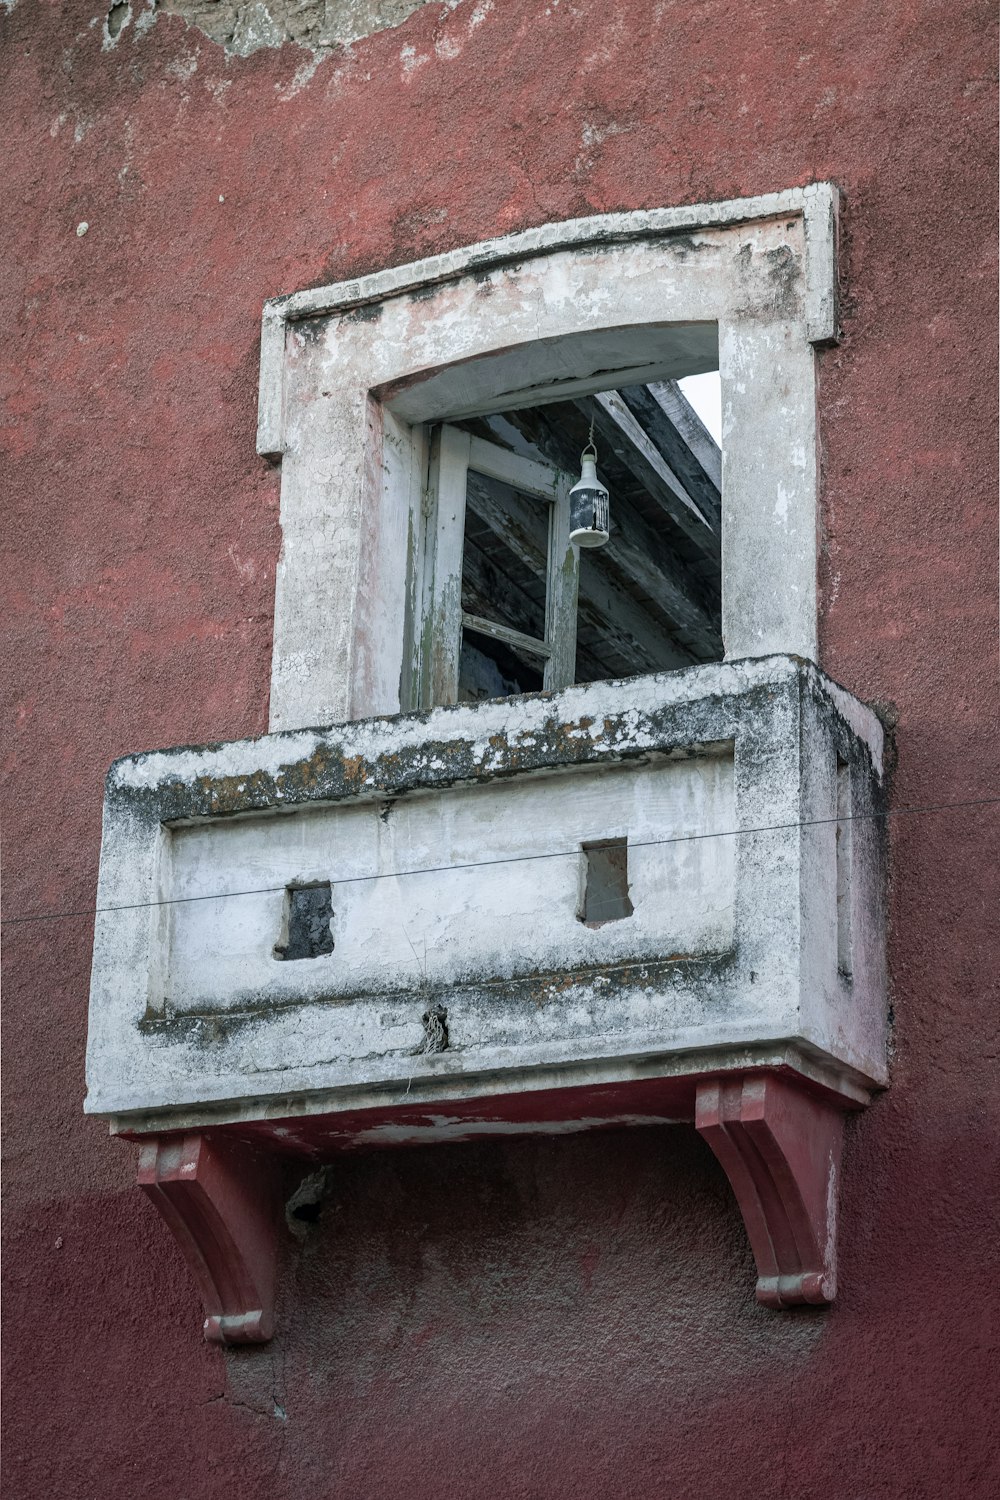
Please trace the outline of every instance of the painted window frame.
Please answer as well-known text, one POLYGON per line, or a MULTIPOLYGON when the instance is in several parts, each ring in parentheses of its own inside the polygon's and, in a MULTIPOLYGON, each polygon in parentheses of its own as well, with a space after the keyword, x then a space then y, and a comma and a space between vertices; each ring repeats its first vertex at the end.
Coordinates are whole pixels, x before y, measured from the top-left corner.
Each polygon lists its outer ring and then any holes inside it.
POLYGON ((430 466, 428 530, 434 543, 425 550, 425 596, 417 666, 421 681, 421 708, 457 702, 463 631, 469 628, 508 644, 527 646, 542 664, 544 690, 557 690, 572 685, 575 676, 576 608, 579 577, 579 553, 570 541, 569 491, 574 480, 551 465, 535 462, 444 422, 434 435, 430 466), (478 473, 510 486, 548 506, 544 637, 536 643, 520 633, 466 612, 461 603, 468 473, 478 473))
MULTIPOLYGON (((712 322, 717 328, 723 407, 723 635, 727 660, 782 653, 817 660, 818 457, 817 453, 815 348, 837 339, 836 268, 838 190, 824 182, 752 198, 555 223, 351 281, 275 299, 263 309, 258 450, 282 461, 282 553, 278 568, 271 687, 271 729, 338 722, 419 707, 423 698, 417 645, 425 619, 423 530, 427 501, 428 423, 457 419, 455 389, 486 380, 490 364, 530 357, 562 338, 611 337, 618 330, 680 330, 712 322)), ((620 370, 587 387, 591 392, 614 385, 620 370)))

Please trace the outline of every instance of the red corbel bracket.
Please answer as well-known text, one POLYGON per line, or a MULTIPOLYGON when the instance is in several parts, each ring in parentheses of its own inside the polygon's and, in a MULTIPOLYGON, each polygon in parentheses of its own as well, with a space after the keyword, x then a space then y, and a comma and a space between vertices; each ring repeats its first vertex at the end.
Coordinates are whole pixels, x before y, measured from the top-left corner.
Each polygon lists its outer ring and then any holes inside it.
POLYGON ((844 1116, 840 1108, 774 1075, 758 1074, 709 1081, 698 1086, 695 1126, 709 1144, 726 1173, 739 1203, 758 1268, 757 1297, 763 1304, 779 1309, 801 1304, 831 1303, 836 1293, 836 1208, 844 1116))
POLYGON ((266 1342, 273 1335, 279 1208, 277 1169, 271 1159, 250 1147, 201 1134, 158 1138, 141 1146, 138 1183, 151 1198, 170 1227, 198 1281, 206 1312, 204 1331, 207 1340, 227 1344, 266 1342))

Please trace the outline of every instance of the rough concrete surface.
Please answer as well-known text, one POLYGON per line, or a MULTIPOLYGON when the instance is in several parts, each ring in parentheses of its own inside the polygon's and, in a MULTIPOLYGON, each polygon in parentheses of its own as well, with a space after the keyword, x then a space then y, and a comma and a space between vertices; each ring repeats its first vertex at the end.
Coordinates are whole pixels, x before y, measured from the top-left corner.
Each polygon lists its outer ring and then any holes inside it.
MULTIPOLYGON (((163 0, 162 10, 179 16, 233 53, 244 57, 262 47, 281 47, 286 41, 314 51, 346 46, 373 33, 400 25, 426 0, 242 0, 163 0)), ((461 0, 437 0, 439 10, 452 10, 461 0)))
POLYGON ((734 197, 830 178, 843 188, 843 344, 819 355, 818 412, 822 462, 820 665, 896 721, 898 807, 997 794, 995 381, 994 6, 974 0, 803 5, 529 0, 418 9, 404 22, 319 61, 294 46, 236 58, 175 15, 130 25, 104 50, 105 9, 82 0, 44 8, 22 1, 3 16, 4 266, 4 788, 6 1495, 100 1500, 371 1500, 391 1493, 417 1500, 750 1496, 779 1500, 984 1500, 999 1490, 996 1307, 998 821, 988 808, 891 820, 890 966, 894 1020, 891 1088, 847 1128, 840 1235, 841 1300, 829 1311, 773 1315, 753 1302, 751 1255, 736 1203, 709 1149, 685 1126, 536 1142, 495 1141, 356 1156, 336 1167, 317 1222, 287 1244, 277 1340, 268 1349, 225 1353, 202 1342, 197 1297, 179 1251, 134 1183, 136 1151, 81 1114, 92 916, 14 926, 17 912, 86 912, 94 904, 104 773, 119 754, 266 730, 280 476, 254 449, 261 305, 276 292, 329 283, 563 217, 734 197))
POLYGON ((106 797, 90 1009, 87 1110, 117 1117, 159 1110, 166 1130, 220 1100, 255 1119, 302 1095, 323 1095, 331 1111, 358 1109, 358 1094, 405 1088, 407 1099, 532 1091, 560 1069, 568 1082, 603 1084, 634 1065, 638 1077, 685 1067, 685 1055, 713 1053, 723 1068, 753 1050, 803 1042, 836 1087, 845 1075, 863 1094, 885 1079, 883 827, 869 816, 882 809, 882 729, 875 717, 800 662, 778 657, 571 687, 560 693, 464 705, 231 744, 128 757, 111 769, 106 797), (629 919, 592 926, 579 921, 583 844, 602 837, 629 838, 632 908, 629 919), (335 940, 321 957, 294 964, 275 961, 288 889, 321 882, 336 892, 335 940), (443 1068, 413 1062, 428 1001, 446 1004, 451 1047, 443 1068), (840 971, 840 884, 851 929, 849 976, 840 971), (843 812, 860 820, 837 829, 839 762, 849 782, 843 812), (141 894, 178 903, 152 914, 136 903, 141 894))

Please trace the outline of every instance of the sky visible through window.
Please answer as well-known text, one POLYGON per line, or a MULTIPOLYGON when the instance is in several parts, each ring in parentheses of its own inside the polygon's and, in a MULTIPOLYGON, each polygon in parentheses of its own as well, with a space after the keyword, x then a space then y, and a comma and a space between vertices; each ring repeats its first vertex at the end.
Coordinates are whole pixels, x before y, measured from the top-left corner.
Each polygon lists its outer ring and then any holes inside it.
POLYGON ((721 447, 721 388, 719 371, 707 373, 683 378, 679 383, 682 392, 714 439, 717 445, 721 447))

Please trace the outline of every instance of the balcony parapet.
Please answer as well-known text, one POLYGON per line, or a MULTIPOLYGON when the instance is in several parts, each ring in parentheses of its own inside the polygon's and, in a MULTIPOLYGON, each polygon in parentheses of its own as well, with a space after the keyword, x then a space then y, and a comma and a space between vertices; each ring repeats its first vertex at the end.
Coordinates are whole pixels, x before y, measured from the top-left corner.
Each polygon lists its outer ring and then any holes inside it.
MULTIPOLYGON (((90 1014, 87 1110, 147 1144, 207 1134, 228 1174, 241 1141, 259 1170, 260 1149, 315 1162, 344 1149, 643 1122, 695 1121, 724 1163, 740 1199, 773 1195, 750 1230, 760 1268, 768 1234, 800 1248, 760 1272, 773 1305, 832 1296, 833 1268, 816 1265, 843 1117, 886 1083, 883 865, 885 796, 882 729, 874 714, 804 661, 774 656, 242 741, 129 756, 112 766, 107 785, 90 1014), (809 1136, 819 1179, 803 1189, 804 1158, 791 1143, 809 1136), (788 1228, 785 1184, 799 1181, 798 1232, 788 1228)), ((270 1328, 231 1307, 214 1313, 216 1329, 270 1328)))

